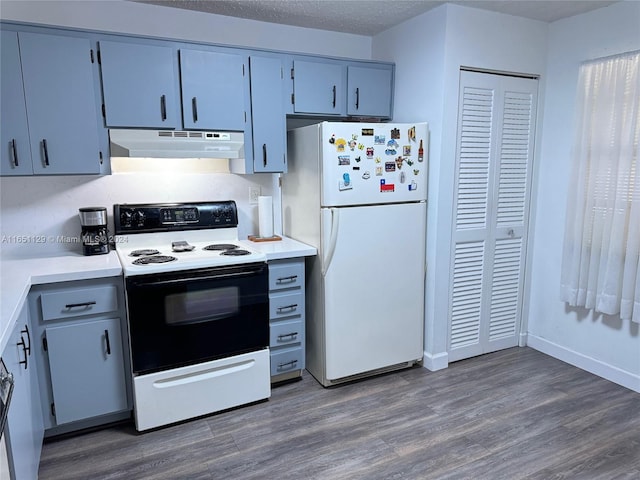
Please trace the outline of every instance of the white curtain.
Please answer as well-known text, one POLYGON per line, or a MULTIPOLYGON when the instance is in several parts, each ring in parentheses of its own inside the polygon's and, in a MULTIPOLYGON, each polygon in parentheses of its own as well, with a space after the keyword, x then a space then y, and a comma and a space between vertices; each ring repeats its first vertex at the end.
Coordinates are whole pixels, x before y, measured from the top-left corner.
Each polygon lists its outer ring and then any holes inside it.
POLYGON ((577 104, 577 127, 573 153, 573 176, 570 182, 561 279, 562 299, 573 306, 581 306, 607 314, 618 315, 624 320, 640 321, 640 51, 583 64, 580 69, 577 104))

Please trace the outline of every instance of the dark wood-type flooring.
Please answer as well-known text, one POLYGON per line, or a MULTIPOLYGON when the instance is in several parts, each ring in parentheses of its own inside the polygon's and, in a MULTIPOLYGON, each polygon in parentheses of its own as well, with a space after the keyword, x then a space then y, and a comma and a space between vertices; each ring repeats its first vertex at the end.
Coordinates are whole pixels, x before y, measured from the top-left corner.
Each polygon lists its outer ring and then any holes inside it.
POLYGON ((514 348, 450 364, 449 368, 434 373, 418 367, 328 389, 321 387, 306 371, 302 380, 274 388, 270 400, 138 435, 131 423, 45 443, 40 466, 40 479, 234 479, 301 479, 607 479, 640 479, 640 394, 634 392, 528 348, 514 348))

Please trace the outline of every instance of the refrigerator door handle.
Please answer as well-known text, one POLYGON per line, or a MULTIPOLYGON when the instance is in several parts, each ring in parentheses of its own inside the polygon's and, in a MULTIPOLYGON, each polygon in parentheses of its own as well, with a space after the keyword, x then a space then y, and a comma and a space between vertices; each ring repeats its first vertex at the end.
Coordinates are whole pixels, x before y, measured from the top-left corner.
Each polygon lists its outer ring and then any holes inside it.
POLYGON ((335 251, 339 226, 339 209, 335 208, 330 208, 331 216, 331 230, 329 242, 327 249, 325 258, 323 260, 322 276, 325 277, 330 265, 335 251))

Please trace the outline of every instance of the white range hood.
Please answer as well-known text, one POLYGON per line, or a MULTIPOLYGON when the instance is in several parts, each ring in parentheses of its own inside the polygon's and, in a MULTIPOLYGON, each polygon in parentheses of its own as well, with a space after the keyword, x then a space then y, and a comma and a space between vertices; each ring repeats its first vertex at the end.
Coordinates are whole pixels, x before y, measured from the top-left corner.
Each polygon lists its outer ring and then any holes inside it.
POLYGON ((111 157, 160 158, 205 158, 228 159, 244 159, 244 132, 216 131, 179 131, 124 129, 109 129, 111 157))

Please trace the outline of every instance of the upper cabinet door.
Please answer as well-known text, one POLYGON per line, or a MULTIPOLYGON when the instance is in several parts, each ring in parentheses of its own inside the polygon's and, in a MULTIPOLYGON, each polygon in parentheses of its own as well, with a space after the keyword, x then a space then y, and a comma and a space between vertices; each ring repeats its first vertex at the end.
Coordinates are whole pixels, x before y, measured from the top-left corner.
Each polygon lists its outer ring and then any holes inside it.
POLYGON ((33 160, 33 171, 37 174, 100 174, 100 145, 98 133, 97 99, 94 78, 90 40, 83 38, 20 32, 18 37, 20 50, 28 122, 33 160))
POLYGON ((282 60, 278 58, 252 56, 250 60, 253 139, 254 172, 286 172, 285 144, 286 140, 286 119, 283 100, 283 73, 282 60))
POLYGON ((174 48, 168 47, 101 41, 100 46, 101 67, 106 127, 142 127, 164 129, 175 129, 180 128, 178 92, 177 61, 174 48))
POLYGON ((347 114, 351 116, 361 116, 391 118, 392 98, 392 81, 393 73, 391 67, 385 68, 380 68, 358 67, 348 66, 347 109, 347 114))
POLYGON ((294 79, 293 83, 294 103, 294 113, 303 113, 337 115, 345 115, 346 110, 345 101, 346 66, 332 63, 301 61, 295 60, 294 65, 294 79))
POLYGON ((0 71, 2 76, 0 84, 1 89, 0 104, 0 118, 11 120, 1 122, 0 127, 1 147, 0 154, 0 175, 28 175, 33 174, 23 85, 17 33, 9 31, 1 31, 1 38, 0 71))
POLYGON ((218 130, 224 130, 245 131, 245 98, 248 94, 248 78, 245 74, 246 56, 207 51, 181 49, 180 54, 180 68, 181 78, 183 123, 185 129, 218 130))

